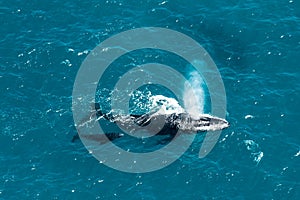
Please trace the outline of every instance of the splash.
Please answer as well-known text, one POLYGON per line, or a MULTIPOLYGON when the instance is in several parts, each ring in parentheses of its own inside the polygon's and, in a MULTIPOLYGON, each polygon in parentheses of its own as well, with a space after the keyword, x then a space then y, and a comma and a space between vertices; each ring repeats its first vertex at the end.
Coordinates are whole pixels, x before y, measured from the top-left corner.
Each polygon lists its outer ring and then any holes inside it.
POLYGON ((179 103, 175 98, 167 97, 163 95, 153 95, 150 91, 144 92, 146 91, 136 91, 131 94, 131 105, 130 109, 131 113, 139 114, 146 113, 167 114, 177 113, 181 113, 185 112, 184 110, 179 103))
POLYGON ((173 98, 166 97, 162 95, 156 95, 150 97, 150 110, 152 111, 159 110, 155 113, 160 114, 166 114, 179 113, 183 113, 184 111, 184 110, 179 104, 177 100, 173 98))
POLYGON ((264 154, 260 149, 259 145, 252 140, 244 140, 245 146, 246 144, 247 150, 249 150, 251 153, 251 158, 252 156, 254 163, 255 161, 257 165, 258 165, 262 158, 263 158, 264 154))
MULTIPOLYGON (((188 113, 192 118, 197 119, 204 113, 204 101, 205 93, 203 88, 204 82, 200 74, 196 71, 192 71, 189 75, 189 79, 184 83, 183 98, 183 103, 184 107, 183 108, 175 98, 167 97, 163 95, 154 95, 148 90, 144 91, 134 90, 130 95, 130 105, 129 112, 136 114, 148 113, 165 114, 169 114, 176 113, 174 114, 184 113, 188 113)), ((123 114, 122 110, 114 110, 114 113, 123 114)), ((120 104, 124 100, 123 96, 120 96, 120 104)), ((103 100, 108 101, 108 97, 103 100)))
POLYGON ((204 113, 204 99, 205 95, 202 85, 203 87, 204 82, 201 76, 195 71, 194 71, 189 74, 189 80, 186 81, 184 87, 184 95, 183 93, 184 106, 185 110, 193 117, 197 119, 200 114, 204 113))

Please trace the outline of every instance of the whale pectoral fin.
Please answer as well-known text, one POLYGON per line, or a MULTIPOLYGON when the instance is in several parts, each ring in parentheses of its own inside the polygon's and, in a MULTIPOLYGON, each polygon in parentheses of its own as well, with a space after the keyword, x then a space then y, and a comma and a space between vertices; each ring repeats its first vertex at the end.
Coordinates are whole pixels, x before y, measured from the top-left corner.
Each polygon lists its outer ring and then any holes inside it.
POLYGON ((157 141, 157 144, 161 145, 165 145, 172 141, 172 140, 174 137, 175 136, 170 136, 170 135, 162 139, 157 141))
POLYGON ((122 133, 105 133, 106 137, 111 141, 112 141, 119 138, 123 137, 125 135, 122 133))
MULTIPOLYGON (((82 137, 89 140, 96 141, 102 144, 106 143, 110 141, 112 141, 121 137, 125 135, 124 134, 118 133, 107 133, 103 134, 97 134, 85 135, 81 135, 81 137, 82 137)), ((80 139, 79 134, 75 135, 74 135, 72 139, 72 142, 76 142, 75 141, 80 139)))

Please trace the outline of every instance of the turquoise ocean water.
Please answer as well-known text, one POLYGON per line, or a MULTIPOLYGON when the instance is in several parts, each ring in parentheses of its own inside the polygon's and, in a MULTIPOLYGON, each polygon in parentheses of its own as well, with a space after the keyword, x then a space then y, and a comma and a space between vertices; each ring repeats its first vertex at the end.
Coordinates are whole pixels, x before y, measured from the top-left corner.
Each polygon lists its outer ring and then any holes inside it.
MULTIPOLYGON (((0 117, 0 199, 300 199, 300 130, 299 125, 300 113, 300 70, 300 2, 296 0, 262 1, 248 0, 231 0, 227 1, 215 0, 182 1, 176 0, 145 1, 97 0, 80 1, 74 0, 32 1, 0 1, 0 19, 1 23, 0 40, 0 117), (219 69, 223 79, 227 96, 227 119, 232 126, 222 132, 217 144, 207 157, 199 160, 198 153, 203 137, 199 135, 188 151, 179 159, 168 167, 154 172, 142 174, 133 174, 120 172, 101 164, 91 156, 80 141, 70 142, 76 133, 72 115, 72 90, 77 71, 89 52, 107 38, 123 31, 146 26, 169 28, 184 33, 201 44, 214 60, 219 69)), ((160 60, 169 65, 176 64, 174 60, 166 56, 160 60)), ((119 65, 127 65, 129 60, 119 59, 119 65)), ((140 143, 132 144, 138 150, 140 143)))

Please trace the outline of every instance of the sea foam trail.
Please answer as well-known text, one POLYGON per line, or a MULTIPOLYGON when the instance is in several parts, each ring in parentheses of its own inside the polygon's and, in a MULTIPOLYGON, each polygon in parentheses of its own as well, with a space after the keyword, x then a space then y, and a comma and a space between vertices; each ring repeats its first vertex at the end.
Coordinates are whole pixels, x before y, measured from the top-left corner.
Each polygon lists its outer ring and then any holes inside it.
POLYGON ((184 101, 184 108, 192 117, 197 118, 200 114, 204 113, 204 100, 205 94, 203 89, 203 85, 204 83, 202 77, 195 71, 194 71, 189 74, 189 80, 186 81, 184 87, 183 99, 184 101))

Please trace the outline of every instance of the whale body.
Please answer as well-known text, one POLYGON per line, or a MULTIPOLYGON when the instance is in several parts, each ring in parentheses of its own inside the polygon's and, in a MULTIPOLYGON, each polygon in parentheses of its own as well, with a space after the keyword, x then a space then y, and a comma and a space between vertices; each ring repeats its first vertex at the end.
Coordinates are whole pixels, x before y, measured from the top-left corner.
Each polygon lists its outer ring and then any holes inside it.
MULTIPOLYGON (((158 112, 154 112, 140 115, 136 114, 127 114, 129 115, 120 114, 104 113, 100 108, 100 104, 95 102, 94 107, 94 113, 97 117, 97 120, 103 119, 108 121, 112 123, 115 123, 129 131, 138 131, 146 129, 147 130, 154 133, 154 135, 168 135, 174 137, 178 132, 190 134, 191 133, 197 133, 207 131, 215 131, 224 129, 230 126, 228 122, 224 119, 214 116, 207 114, 200 114, 195 117, 186 112, 176 112, 170 113, 158 112), (140 129, 135 128, 140 126, 140 129)), ((100 135, 88 135, 86 139, 101 141, 105 136, 112 141, 125 135, 122 133, 107 133, 100 135)), ((80 137, 76 134, 71 141, 73 142, 80 137)))

